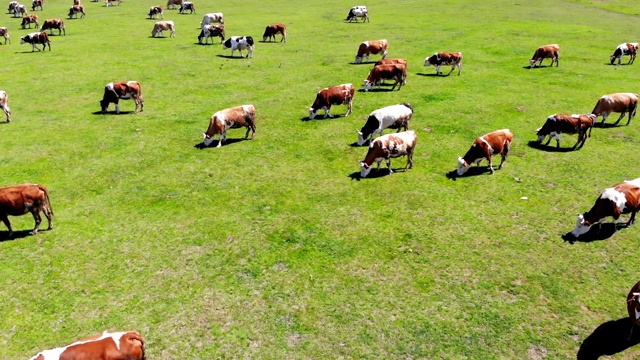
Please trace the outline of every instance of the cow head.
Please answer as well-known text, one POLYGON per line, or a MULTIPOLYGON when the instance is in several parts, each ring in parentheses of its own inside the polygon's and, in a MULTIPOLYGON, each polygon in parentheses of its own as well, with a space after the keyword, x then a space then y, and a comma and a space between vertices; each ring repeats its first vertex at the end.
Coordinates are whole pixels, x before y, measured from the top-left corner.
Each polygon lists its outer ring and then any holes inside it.
POLYGON ((638 323, 640 319, 640 293, 636 292, 632 292, 631 296, 632 297, 627 300, 629 310, 634 310, 635 319, 631 319, 636 323, 638 323))
POLYGON ((109 101, 104 99, 100 101, 100 104, 102 113, 105 113, 107 110, 109 103, 109 101))
POLYGON ((618 56, 612 55, 610 57, 610 64, 613 65, 617 57, 618 56))
POLYGON ((21 37, 21 41, 20 43, 21 45, 26 43, 26 39, 30 37, 27 35, 28 36, 21 37))
POLYGON ((358 138, 357 145, 360 146, 364 145, 364 143, 368 140, 364 138, 362 131, 360 131, 356 130, 358 134, 358 138))
POLYGON ((530 67, 533 68, 535 67, 535 64, 537 60, 535 59, 531 59, 530 62, 530 67))
POLYGON ((205 133, 203 133, 204 140, 203 142, 205 146, 209 146, 213 141, 213 137, 211 137, 205 133))
POLYGON ((373 87, 373 83, 368 80, 364 80, 364 90, 367 91, 371 90, 373 87))
POLYGON ((469 165, 462 157, 458 156, 458 163, 457 174, 460 176, 467 172, 467 171, 470 167, 470 163, 469 165))
POLYGON ((355 62, 356 64, 360 64, 362 62, 363 58, 363 57, 356 55, 355 58, 355 62))
POLYGON ((540 131, 542 128, 538 128, 535 130, 537 137, 538 137, 536 141, 539 143, 541 143, 546 137, 546 135, 542 135, 541 136, 540 131))
POLYGON ((371 165, 367 165, 364 161, 361 161, 360 164, 361 171, 360 176, 361 178, 365 178, 370 172, 372 167, 371 165))
POLYGON ((585 220, 583 214, 578 214, 577 217, 576 225, 573 231, 572 230, 572 235, 576 238, 588 232, 590 229, 592 225, 589 221, 585 220))
POLYGON ((313 120, 314 119, 316 115, 317 109, 315 109, 312 107, 310 107, 309 110, 309 120, 313 120))
POLYGON ((232 47, 232 42, 231 44, 232 39, 230 38, 228 39, 227 40, 223 42, 223 49, 228 49, 232 47))

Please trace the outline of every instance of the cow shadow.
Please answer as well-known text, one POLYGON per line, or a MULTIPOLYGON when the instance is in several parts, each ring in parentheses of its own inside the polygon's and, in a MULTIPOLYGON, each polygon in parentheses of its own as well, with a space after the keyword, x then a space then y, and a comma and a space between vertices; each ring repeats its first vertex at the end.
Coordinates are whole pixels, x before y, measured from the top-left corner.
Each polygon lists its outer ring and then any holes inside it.
POLYGON ((107 111, 103 113, 102 111, 96 111, 91 113, 94 115, 124 115, 135 113, 135 111, 121 111, 119 112, 121 113, 117 114, 115 110, 111 111, 107 111))
POLYGON ((573 244, 576 242, 580 242, 589 243, 589 242, 606 240, 610 238, 615 234, 617 230, 628 227, 626 224, 603 223, 598 231, 598 225, 592 226, 587 233, 580 235, 578 238, 574 237, 571 231, 563 235, 562 234, 562 239, 566 242, 573 244))
POLYGON ((215 56, 222 58, 238 60, 245 59, 249 59, 249 58, 242 56, 237 56, 225 55, 219 54, 215 56))
MULTIPOLYGON (((396 87, 395 89, 389 88, 377 88, 377 84, 376 87, 366 91, 363 89, 358 89, 357 91, 360 93, 364 93, 368 92, 372 93, 387 92, 399 91, 399 90, 396 85, 396 87)), ((382 84, 382 86, 392 86, 392 84, 382 84)))
MULTIPOLYGON (((459 178, 473 177, 488 173, 490 175, 491 173, 488 165, 486 166, 477 166, 473 165, 462 175, 458 175, 457 170, 453 170, 445 174, 447 178, 454 181, 459 178)), ((495 167, 494 170, 499 171, 495 167)))
POLYGON ((431 77, 442 78, 447 77, 451 75, 451 73, 446 74, 428 73, 418 73, 415 75, 427 77, 431 77))
POLYGON ((167 36, 164 35, 160 36, 150 36, 147 38, 154 39, 164 39, 169 38, 172 36, 167 36))
MULTIPOLYGON (((624 126, 628 126, 626 124, 625 118, 622 118, 618 124, 613 124, 616 122, 614 121, 610 123, 606 123, 606 121, 603 125, 601 121, 597 123, 594 127, 602 128, 603 129, 616 128, 624 126), (623 125, 622 122, 625 122, 623 125)), ((627 116, 626 114, 625 117, 627 116)))
POLYGON ((608 321, 598 326, 581 344, 576 356, 577 360, 595 360, 603 356, 610 356, 621 352, 640 343, 640 332, 638 328, 634 329, 631 339, 626 339, 631 328, 631 323, 628 317, 615 320, 608 321))
MULTIPOLYGON (((20 239, 32 236, 31 232, 33 231, 29 230, 21 230, 19 231, 14 231, 12 236, 10 238, 9 236, 9 232, 7 231, 0 231, 0 242, 11 241, 20 239)), ((42 229, 38 231, 40 232, 47 231, 46 229, 42 230, 42 229)))
MULTIPOLYGON (((559 148, 555 146, 547 145, 543 145, 534 140, 530 140, 527 145, 531 148, 547 152, 553 152, 562 153, 575 151, 581 149, 579 148, 572 148, 574 147, 567 148, 561 147, 559 148)), ((554 142, 554 140, 553 139, 550 143, 550 144, 554 142)))
POLYGON ((392 167, 393 173, 389 173, 388 169, 383 165, 379 170, 373 169, 370 171, 368 175, 364 178, 360 176, 360 171, 354 172, 347 176, 353 180, 358 180, 356 181, 382 178, 391 175, 399 173, 406 172, 405 167, 397 168, 392 167))
POLYGON ((329 117, 325 118, 324 119, 324 114, 320 115, 316 114, 315 118, 314 119, 310 119, 309 116, 302 117, 300 120, 304 122, 313 121, 325 121, 329 120, 342 118, 346 118, 346 116, 342 115, 333 115, 329 117))
MULTIPOLYGON (((209 146, 205 146, 203 141, 199 143, 195 145, 193 147, 201 150, 209 148, 213 148, 215 149, 219 142, 219 140, 214 140, 209 146)), ((244 141, 249 139, 239 138, 227 138, 223 144, 222 143, 221 148, 240 142, 244 141)))
POLYGON ((633 64, 627 63, 617 64, 605 63, 605 65, 612 66, 626 66, 631 65, 633 64))
POLYGON ((358 145, 357 141, 350 144, 348 145, 351 147, 356 147, 354 148, 363 147, 368 147, 370 145, 371 141, 372 140, 368 140, 364 142, 363 145, 358 145))
POLYGON ((523 69, 536 69, 549 68, 554 66, 548 65, 538 65, 534 67, 527 65, 528 66, 523 66, 523 69))
POLYGON ((366 62, 359 62, 361 63, 352 62, 348 63, 351 65, 367 65, 374 64, 378 61, 368 61, 366 62))

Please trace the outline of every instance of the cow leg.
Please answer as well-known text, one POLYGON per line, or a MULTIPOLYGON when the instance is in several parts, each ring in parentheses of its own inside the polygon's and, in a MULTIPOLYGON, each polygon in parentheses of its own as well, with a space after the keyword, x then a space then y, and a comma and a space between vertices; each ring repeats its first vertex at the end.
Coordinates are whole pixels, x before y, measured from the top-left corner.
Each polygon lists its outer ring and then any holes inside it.
POLYGON ((393 174, 393 170, 391 169, 391 165, 390 158, 386 158, 385 160, 389 171, 389 174, 393 174))
POLYGON ((440 69, 440 65, 436 65, 437 75, 440 75, 441 73, 440 69))
POLYGON ((635 223, 635 217, 638 210, 639 209, 635 209, 632 213, 630 220, 627 223, 627 228, 635 223))
POLYGON ((462 64, 460 63, 459 62, 458 67, 459 71, 458 76, 460 76, 461 72, 462 64))
POLYGON ((34 207, 30 209, 30 210, 34 218, 35 224, 35 226, 32 232, 32 235, 36 235, 39 229, 40 224, 42 219, 40 215, 40 208, 38 207, 34 207))
POLYGON ((449 73, 447 74, 450 75, 455 69, 456 65, 454 65, 456 64, 452 65, 452 67, 449 73))
POLYGON ((625 125, 629 125, 632 117, 634 117, 636 113, 637 108, 637 104, 634 104, 630 106, 628 110, 629 111, 628 120, 627 124, 625 125))
POLYGON ((119 104, 117 103, 115 104, 116 114, 119 114, 120 112, 119 108, 119 104))
POLYGON ((248 139, 249 133, 251 130, 251 125, 247 124, 250 126, 247 126, 247 130, 245 136, 245 140, 248 139))
MULTIPOLYGON (((487 158, 488 162, 488 166, 491 172, 491 174, 495 174, 493 173, 495 172, 492 165, 492 160, 490 154, 487 158)), ((502 162, 501 161, 500 167, 502 166, 502 162)))
MULTIPOLYGON (((555 135, 556 143, 556 147, 558 148, 560 147, 561 133, 557 132, 555 135)), ((552 138, 548 139, 551 140, 551 139, 552 138)))
POLYGON ((12 228, 7 215, 5 214, 0 214, 0 218, 8 229, 8 236, 11 237, 12 237, 13 233, 12 228))
POLYGON ((609 115, 609 112, 606 111, 602 113, 603 119, 601 123, 601 126, 604 127, 605 122, 609 115))
POLYGON ((327 106, 323 107, 325 114, 324 113, 324 118, 331 117, 333 116, 330 113, 330 107, 325 107, 327 106))
POLYGON ((413 161, 412 159, 414 150, 413 148, 409 148, 408 151, 408 155, 407 153, 408 159, 407 164, 405 167, 405 171, 408 169, 412 169, 413 167, 413 161))
POLYGON ((620 121, 626 114, 627 110, 626 112, 626 108, 621 114, 621 115, 614 124, 615 125, 617 125, 620 121))
POLYGON ((43 206, 43 211, 48 222, 48 226, 47 230, 52 230, 53 228, 53 224, 52 220, 53 214, 51 210, 48 205, 45 204, 44 208, 43 206))

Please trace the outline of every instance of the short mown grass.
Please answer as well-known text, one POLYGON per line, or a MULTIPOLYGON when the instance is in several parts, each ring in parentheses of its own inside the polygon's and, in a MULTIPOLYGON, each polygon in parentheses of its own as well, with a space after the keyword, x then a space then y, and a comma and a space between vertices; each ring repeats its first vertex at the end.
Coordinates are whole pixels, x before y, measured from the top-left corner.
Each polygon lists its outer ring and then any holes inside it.
MULTIPOLYGON (((628 126, 597 128, 579 152, 531 146, 535 131, 551 113, 588 113, 601 95, 614 92, 638 92, 639 65, 609 66, 608 57, 620 42, 638 42, 640 5, 629 1, 532 1, 367 2, 372 23, 344 23, 350 4, 334 1, 196 1, 197 15, 179 15, 177 10, 165 10, 165 18, 176 22, 177 38, 150 38, 153 21, 145 17, 153 1, 126 1, 118 8, 87 1, 86 20, 67 20, 67 36, 51 36, 52 52, 34 53, 18 39, 27 33, 11 15, 2 15, 0 25, 10 28, 13 43, 0 46, 4 69, 0 74, 0 88, 9 93, 14 122, 1 125, 0 186, 29 182, 46 184, 52 196, 55 230, 27 236, 34 223, 29 216, 10 218, 19 236, 10 240, 0 224, 0 359, 28 358, 37 352, 107 329, 136 329, 146 337, 149 359, 292 358, 553 359, 616 353, 616 358, 637 358, 639 339, 602 338, 599 326, 627 332, 625 296, 638 279, 635 255, 640 233, 635 227, 592 237, 595 241, 570 243, 562 239, 574 226, 576 214, 589 209, 603 188, 640 176, 635 155, 640 144, 638 118, 628 126), (367 148, 350 146, 368 114, 379 107, 409 101, 416 110, 410 127, 419 135, 413 170, 365 179, 356 176, 367 148), (409 78, 400 92, 356 92, 353 115, 344 118, 345 106, 332 107, 333 119, 305 121, 318 89, 349 82, 360 88, 372 64, 351 65, 360 41, 388 38, 390 56, 409 59, 409 78), (266 24, 284 22, 288 29, 288 43, 257 43, 253 59, 230 59, 220 45, 197 46, 198 24, 205 12, 223 11, 228 35, 250 35, 259 41, 266 24), (501 171, 452 179, 448 176, 476 136, 505 127, 515 134, 511 155, 501 171), (219 149, 198 147, 211 115, 222 108, 251 103, 257 108, 257 133, 254 141, 232 141, 219 149), (134 115, 132 101, 121 102, 122 115, 96 113, 106 82, 137 79, 142 85, 146 111, 134 115), (462 76, 435 77, 435 68, 422 68, 423 58, 439 50, 464 52, 462 76), (526 68, 536 47, 549 43, 561 45, 560 67, 526 68)), ((51 1, 37 14, 42 18, 65 17, 71 2, 51 1)), ((563 149, 574 145, 576 136, 563 136, 563 149)), ((229 130, 230 140, 241 139, 245 130, 229 130)), ((406 159, 392 160, 393 168, 404 167, 406 159)))

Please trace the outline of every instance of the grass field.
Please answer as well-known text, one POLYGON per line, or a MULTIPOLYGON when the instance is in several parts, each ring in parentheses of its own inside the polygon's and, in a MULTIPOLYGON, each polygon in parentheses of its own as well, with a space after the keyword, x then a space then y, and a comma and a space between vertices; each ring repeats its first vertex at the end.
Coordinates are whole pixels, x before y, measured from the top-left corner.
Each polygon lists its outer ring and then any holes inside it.
MULTIPOLYGON (((609 66, 609 56, 620 42, 638 42, 640 3, 629 1, 416 1, 349 3, 338 1, 196 1, 197 15, 179 15, 177 10, 165 10, 165 19, 176 21, 176 38, 150 38, 154 21, 145 16, 157 1, 126 1, 118 8, 87 2, 85 20, 67 20, 67 36, 51 36, 52 52, 32 53, 29 45, 20 45, 20 20, 2 14, 0 25, 9 27, 13 44, 0 45, 4 68, 0 75, 0 89, 8 91, 14 121, 0 125, 0 187, 27 182, 46 184, 51 194, 55 228, 31 237, 32 217, 10 218, 18 235, 10 240, 0 224, 0 359, 25 359, 46 348, 59 346, 106 329, 137 329, 146 338, 148 359, 258 358, 263 359, 533 359, 594 358, 605 354, 621 360, 640 357, 640 331, 627 342, 626 294, 638 280, 636 255, 640 229, 634 227, 613 233, 611 225, 577 243, 562 240, 573 228, 576 214, 588 210, 604 188, 640 176, 635 160, 640 143, 639 118, 627 126, 597 128, 580 151, 563 151, 529 145, 548 115, 556 113, 588 113, 601 95, 614 92, 638 92, 639 65, 609 66), (366 117, 373 109, 409 101, 415 110, 411 126, 419 135, 413 170, 359 180, 357 173, 367 148, 351 146, 366 117), (383 38, 389 39, 389 56, 409 59, 408 84, 400 91, 356 92, 353 115, 344 118, 345 106, 332 107, 333 119, 305 121, 317 90, 349 81, 360 88, 372 64, 352 65, 359 42, 383 38), (227 35, 250 35, 260 41, 265 25, 281 21, 288 27, 288 43, 257 43, 253 59, 232 59, 220 45, 197 46, 198 25, 204 12, 224 12, 227 35), (460 178, 447 177, 476 136, 501 128, 509 128, 516 135, 505 167, 492 176, 483 171, 460 178), (211 115, 219 109, 253 103, 257 110, 257 133, 254 141, 239 141, 245 130, 231 130, 223 148, 199 148, 211 115), (97 113, 105 83, 133 79, 142 83, 146 111, 134 115, 132 101, 121 102, 122 115, 97 113), (425 57, 439 50, 464 52, 462 76, 434 77, 435 69, 421 67, 425 57), (560 43, 560 67, 528 69, 528 60, 538 45, 560 43), (345 16, 352 5, 367 5, 372 23, 344 23, 345 16)), ((47 0, 39 18, 66 17, 71 1, 47 0)), ((576 136, 563 136, 563 150, 573 147, 576 136)), ((404 167, 406 159, 392 160, 393 168, 404 167)))

